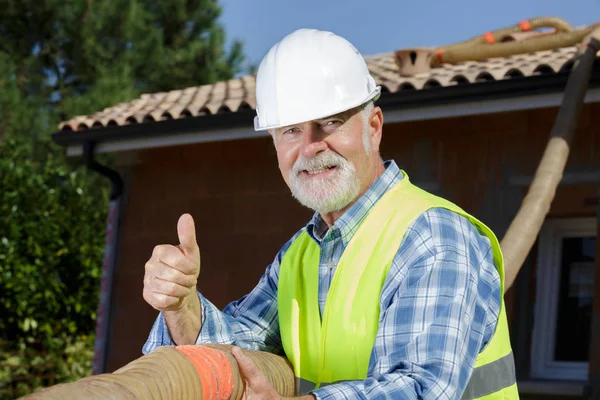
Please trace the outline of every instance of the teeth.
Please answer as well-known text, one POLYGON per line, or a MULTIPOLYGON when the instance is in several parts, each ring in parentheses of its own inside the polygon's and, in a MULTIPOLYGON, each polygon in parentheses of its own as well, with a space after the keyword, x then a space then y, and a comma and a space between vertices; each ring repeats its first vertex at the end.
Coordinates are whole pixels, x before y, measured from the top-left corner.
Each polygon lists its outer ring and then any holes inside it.
POLYGON ((327 167, 323 168, 321 168, 315 169, 307 170, 305 171, 309 174, 317 174, 325 172, 330 170, 331 167, 327 167))

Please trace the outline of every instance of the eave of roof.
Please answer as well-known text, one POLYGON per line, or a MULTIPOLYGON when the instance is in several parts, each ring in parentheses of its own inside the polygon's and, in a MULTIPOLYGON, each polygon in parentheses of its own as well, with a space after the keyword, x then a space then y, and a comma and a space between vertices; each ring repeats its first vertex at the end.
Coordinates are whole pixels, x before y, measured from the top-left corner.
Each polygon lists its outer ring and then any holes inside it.
MULTIPOLYGON (((59 124, 59 130, 81 131, 136 124, 219 114, 229 114, 256 108, 255 88, 255 76, 248 75, 238 78, 206 85, 165 92, 145 94, 134 100, 114 105, 90 115, 77 116, 59 124)), ((492 58, 482 61, 465 61, 455 65, 447 64, 419 72, 412 76, 403 76, 393 53, 387 53, 364 57, 371 74, 384 93, 393 93, 415 91, 427 91, 433 88, 451 87, 488 81, 497 81, 508 80, 518 77, 526 77, 558 73, 568 70, 576 53, 576 46, 503 57, 492 58)))
MULTIPOLYGON (((378 103, 387 116, 392 114, 392 118, 384 118, 388 123, 393 122, 426 119, 421 110, 444 107, 449 108, 448 112, 441 114, 432 114, 431 118, 438 118, 485 113, 486 109, 479 106, 487 103, 498 102, 507 103, 509 108, 487 108, 488 112, 556 106, 568 78, 568 70, 563 72, 525 77, 430 88, 422 90, 401 91, 394 93, 383 93, 378 103), (527 97, 540 99, 555 94, 552 101, 533 102, 528 100, 517 103, 512 108, 509 103, 527 97), (468 110, 476 104, 484 112, 468 110), (393 118, 393 112, 402 112, 402 118, 393 118)), ((255 114, 253 108, 234 112, 183 118, 77 131, 59 131, 52 136, 57 144, 70 148, 70 155, 81 154, 81 146, 88 141, 98 144, 97 151, 104 152, 140 148, 145 146, 131 144, 136 141, 168 136, 173 137, 162 139, 162 145, 174 145, 180 143, 179 137, 193 135, 195 139, 187 139, 182 142, 199 142, 237 139, 245 137, 264 136, 267 132, 254 132, 252 128, 252 120, 255 114)), ((590 82, 590 90, 600 88, 600 62, 596 62, 590 82)), ((599 101, 600 92, 588 101, 599 101)))

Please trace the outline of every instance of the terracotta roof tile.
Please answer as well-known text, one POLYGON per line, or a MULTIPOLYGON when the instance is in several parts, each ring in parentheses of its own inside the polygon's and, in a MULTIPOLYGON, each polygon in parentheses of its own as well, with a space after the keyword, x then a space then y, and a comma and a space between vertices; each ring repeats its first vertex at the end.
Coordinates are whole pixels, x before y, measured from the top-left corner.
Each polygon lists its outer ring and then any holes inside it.
MULTIPOLYGON (((213 84, 160 93, 144 94, 131 102, 118 104, 88 116, 78 116, 60 124, 59 130, 82 130, 119 125, 124 125, 221 113, 234 112, 256 108, 255 89, 255 76, 250 75, 213 84)), ((468 61, 455 65, 443 65, 428 72, 406 77, 400 76, 394 53, 379 54, 365 57, 370 72, 385 92, 395 93, 406 90, 426 90, 433 87, 444 87, 486 81, 510 79, 516 77, 555 73, 570 67, 577 47, 566 47, 557 49, 517 55, 504 58, 494 58, 479 62, 468 61)), ((513 40, 522 40, 520 36, 513 40)))

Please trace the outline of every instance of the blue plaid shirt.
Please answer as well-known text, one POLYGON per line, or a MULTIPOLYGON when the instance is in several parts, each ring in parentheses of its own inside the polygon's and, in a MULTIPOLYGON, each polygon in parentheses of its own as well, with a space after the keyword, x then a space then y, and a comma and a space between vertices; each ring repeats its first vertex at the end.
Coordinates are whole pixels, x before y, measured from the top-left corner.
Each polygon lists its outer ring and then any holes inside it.
MULTIPOLYGON (((444 209, 431 209, 419 217, 408 230, 392 263, 380 297, 380 324, 371 356, 367 380, 338 383, 312 391, 318 399, 459 399, 466 386, 478 354, 492 337, 500 307, 500 277, 494 266, 489 240, 463 217, 444 209)), ((278 322, 277 291, 279 267, 283 256, 300 231, 283 246, 252 292, 220 311, 198 292, 202 306, 202 326, 197 342, 231 344, 245 348, 283 354, 278 322)), ((404 176, 394 161, 388 161, 385 171, 369 189, 330 229, 317 213, 304 229, 319 244, 321 251, 319 270, 319 302, 322 314, 329 288, 339 260, 346 246, 369 211, 383 194, 404 176)), ((162 345, 174 345, 163 318, 160 313, 143 348, 145 354, 162 345)))

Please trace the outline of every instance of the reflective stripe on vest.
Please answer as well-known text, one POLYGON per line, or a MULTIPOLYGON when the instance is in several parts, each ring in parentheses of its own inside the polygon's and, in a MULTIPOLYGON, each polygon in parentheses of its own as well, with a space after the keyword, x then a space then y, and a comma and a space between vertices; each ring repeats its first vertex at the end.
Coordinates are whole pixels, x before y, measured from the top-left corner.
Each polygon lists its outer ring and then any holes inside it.
MULTIPOLYGON (((488 395, 516 384, 516 377, 513 352, 493 362, 474 369, 470 380, 460 400, 471 400, 483 398, 488 395)), ((308 393, 316 388, 315 383, 302 378, 296 377, 295 383, 296 385, 296 395, 300 396, 308 393)), ((319 386, 321 387, 345 381, 337 381, 333 383, 323 383, 319 386)))
MULTIPOLYGON (((300 396, 308 394, 312 390, 316 389, 316 384, 308 380, 302 378, 296 377, 295 380, 296 396, 300 396)), ((345 382, 350 382, 347 380, 341 380, 331 383, 321 383, 319 387, 323 387, 328 386, 334 384, 345 382)))
POLYGON ((482 398, 492 393, 501 391, 503 389, 511 386, 516 383, 516 376, 513 353, 512 352, 507 355, 497 360, 485 365, 475 368, 461 399, 462 400, 470 400, 482 398))
MULTIPOLYGON (((503 259, 498 240, 490 229, 478 220, 450 202, 426 192, 411 184, 404 171, 404 178, 384 195, 369 212, 347 245, 340 259, 328 293, 322 320, 318 304, 318 272, 321 248, 304 232, 300 234, 285 253, 280 266, 278 290, 278 307, 282 344, 287 357, 293 365, 297 381, 297 394, 302 395, 315 388, 334 382, 366 379, 373 346, 379 325, 381 291, 390 265, 398 250, 408 228, 422 213, 432 208, 445 208, 467 218, 491 243, 494 262, 500 276, 502 294, 504 285, 504 272, 503 259)), ((503 297, 496 329, 490 341, 477 357, 465 399, 474 399, 491 389, 493 393, 482 397, 488 400, 499 398, 507 400, 518 399, 516 384, 504 389, 504 383, 515 382, 513 358, 503 358, 512 352, 503 297), (495 375, 506 376, 497 386, 494 382, 495 375)))
MULTIPOLYGON (((501 394, 502 390, 510 387, 516 385, 516 376, 513 352, 491 363, 474 369, 472 375, 460 400, 473 400, 484 399, 495 392, 501 394)), ((296 376, 295 381, 295 396, 302 396, 307 394, 316 388, 316 383, 296 376)), ((319 387, 323 387, 338 383, 346 382, 349 380, 342 380, 331 383, 321 383, 319 387)), ((516 395, 512 397, 502 394, 502 399, 517 399, 516 395)))
MULTIPOLYGON (((474 368, 472 375, 460 400, 469 400, 484 399, 495 392, 502 396, 501 399, 518 399, 518 394, 516 390, 516 376, 513 352, 497 360, 485 365, 474 368), (502 390, 513 386, 515 386, 514 390, 510 390, 515 394, 511 397, 501 393, 502 390)), ((296 376, 295 383, 295 395, 300 396, 305 395, 316 388, 316 383, 296 376)), ((348 381, 342 380, 331 383, 321 383, 319 387, 324 387, 329 385, 348 381)))

